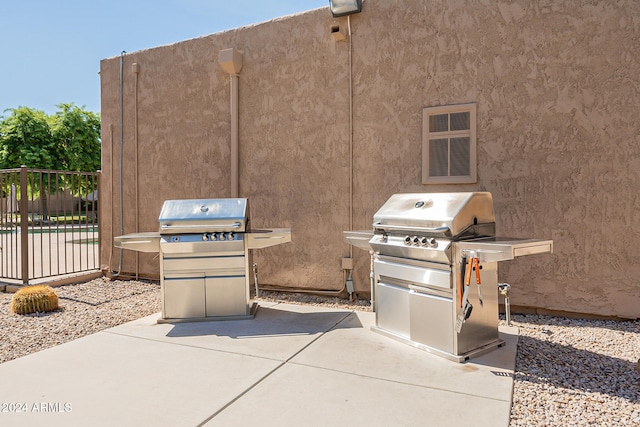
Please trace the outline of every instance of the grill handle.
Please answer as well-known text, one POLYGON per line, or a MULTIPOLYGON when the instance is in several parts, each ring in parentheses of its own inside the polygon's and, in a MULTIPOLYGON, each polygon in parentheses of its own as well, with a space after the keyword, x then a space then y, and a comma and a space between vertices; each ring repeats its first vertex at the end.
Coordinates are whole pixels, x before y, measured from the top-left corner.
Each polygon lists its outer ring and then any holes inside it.
POLYGON ((450 229, 448 226, 444 226, 432 228, 428 227, 409 227, 393 225, 383 225, 379 222, 373 224, 373 228, 381 228, 393 230, 402 230, 411 231, 411 230, 424 232, 439 233, 443 234, 447 233, 450 229))
POLYGON ((162 225, 160 230, 185 230, 197 228, 198 229, 220 229, 239 228, 242 223, 240 222, 236 222, 232 224, 206 224, 180 225, 176 226, 168 225, 162 225))

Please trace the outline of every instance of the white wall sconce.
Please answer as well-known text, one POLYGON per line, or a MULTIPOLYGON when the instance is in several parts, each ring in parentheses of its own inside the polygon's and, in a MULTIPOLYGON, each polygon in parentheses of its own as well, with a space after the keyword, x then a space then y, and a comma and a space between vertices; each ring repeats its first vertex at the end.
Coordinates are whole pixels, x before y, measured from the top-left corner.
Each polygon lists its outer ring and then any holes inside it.
POLYGON ((362 0, 329 0, 331 13, 334 18, 353 14, 361 12, 362 8, 362 0))

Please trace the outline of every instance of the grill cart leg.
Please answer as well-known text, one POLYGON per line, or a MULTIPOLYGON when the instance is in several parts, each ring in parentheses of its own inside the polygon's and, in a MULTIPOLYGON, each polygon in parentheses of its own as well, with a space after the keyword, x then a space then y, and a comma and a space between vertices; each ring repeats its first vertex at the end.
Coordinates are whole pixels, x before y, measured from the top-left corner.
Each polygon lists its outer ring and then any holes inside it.
POLYGON ((498 286, 499 292, 504 296, 505 310, 506 320, 507 326, 511 326, 510 315, 510 304, 509 297, 508 293, 510 289, 510 285, 507 283, 499 283, 498 286))

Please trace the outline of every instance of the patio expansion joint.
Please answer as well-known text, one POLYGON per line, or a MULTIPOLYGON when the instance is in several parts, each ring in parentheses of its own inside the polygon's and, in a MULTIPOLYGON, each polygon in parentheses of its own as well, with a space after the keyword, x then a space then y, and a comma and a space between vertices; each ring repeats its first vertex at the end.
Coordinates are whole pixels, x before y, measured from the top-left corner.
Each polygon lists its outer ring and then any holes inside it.
POLYGON ((452 394, 489 400, 489 401, 502 402, 511 402, 512 398, 506 399, 499 399, 476 394, 452 390, 440 387, 426 386, 404 381, 400 381, 368 375, 367 375, 335 369, 317 366, 311 364, 291 362, 290 364, 293 365, 302 366, 351 376, 379 381, 424 389, 428 389, 440 392, 450 393, 452 394))
POLYGON ((158 339, 153 339, 145 337, 133 336, 128 334, 111 331, 104 330, 97 333, 105 333, 113 335, 136 339, 170 345, 190 348, 209 351, 220 353, 243 356, 251 358, 274 361, 285 363, 288 359, 284 361, 281 359, 271 357, 259 356, 249 354, 241 352, 236 352, 217 349, 201 346, 187 344, 181 343, 174 343, 168 342, 164 340, 158 339))
POLYGON ((301 353, 327 333, 334 329, 339 324, 353 313, 349 312, 325 331, 319 334, 313 339, 297 351, 292 355, 270 371, 241 393, 239 394, 215 412, 201 422, 198 426, 199 427, 203 426, 225 410, 272 375, 286 365, 291 363, 291 360, 301 353))

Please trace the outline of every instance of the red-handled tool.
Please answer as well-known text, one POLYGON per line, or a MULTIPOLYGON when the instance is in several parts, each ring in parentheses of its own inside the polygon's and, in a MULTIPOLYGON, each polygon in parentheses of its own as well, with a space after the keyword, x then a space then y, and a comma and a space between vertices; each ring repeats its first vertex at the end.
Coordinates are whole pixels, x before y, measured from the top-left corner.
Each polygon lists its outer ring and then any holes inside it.
POLYGON ((483 301, 481 289, 481 278, 480 269, 479 258, 473 258, 474 267, 476 274, 476 279, 478 298, 481 306, 483 306, 483 301))
POLYGON ((473 265, 475 258, 471 257, 467 259, 467 265, 468 275, 466 276, 465 283, 465 287, 466 287, 470 286, 470 282, 473 265))

